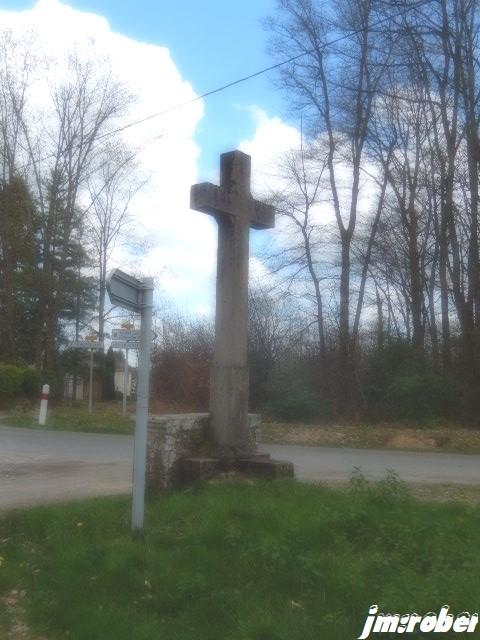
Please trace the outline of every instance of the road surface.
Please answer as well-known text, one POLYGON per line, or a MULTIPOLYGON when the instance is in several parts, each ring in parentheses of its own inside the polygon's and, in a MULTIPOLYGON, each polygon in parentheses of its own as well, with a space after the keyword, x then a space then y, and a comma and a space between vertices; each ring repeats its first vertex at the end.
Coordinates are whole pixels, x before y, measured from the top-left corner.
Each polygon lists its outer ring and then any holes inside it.
POLYGON ((0 425, 0 509, 103 495, 111 495, 129 492, 131 484, 131 463, 133 451, 133 439, 129 436, 115 436, 104 434, 94 434, 15 428, 0 425))
MULTIPOLYGON (((129 436, 79 433, 15 428, 0 425, 0 509, 100 495, 110 495, 129 492, 131 485, 131 464, 134 440, 129 436)), ((429 484, 436 483, 480 485, 480 455, 409 452, 264 444, 260 449, 279 459, 291 460, 295 466, 296 478, 308 481, 347 481, 356 466, 369 478, 381 479, 390 468, 407 482, 429 484)))

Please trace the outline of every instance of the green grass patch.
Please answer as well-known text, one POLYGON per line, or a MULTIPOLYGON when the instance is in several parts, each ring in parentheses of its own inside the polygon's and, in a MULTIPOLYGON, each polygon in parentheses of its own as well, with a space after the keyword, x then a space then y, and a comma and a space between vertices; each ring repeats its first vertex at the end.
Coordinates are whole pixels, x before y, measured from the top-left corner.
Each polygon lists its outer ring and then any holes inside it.
MULTIPOLYGON (((133 433, 133 423, 131 415, 123 416, 121 412, 121 407, 107 403, 103 404, 98 403, 91 416, 84 404, 78 404, 70 406, 63 406, 51 407, 48 412, 46 429, 55 429, 60 430, 125 434, 133 433)), ((9 426, 39 428, 37 419, 32 411, 14 411, 4 417, 3 422, 9 426)))
POLYGON ((105 499, 8 513, 0 518, 0 598, 14 589, 25 593, 22 604, 27 622, 36 633, 52 640, 151 640, 156 637, 171 640, 351 640, 359 636, 369 606, 375 602, 385 611, 426 613, 448 603, 454 612, 480 610, 480 509, 456 504, 438 505, 413 501, 394 477, 372 487, 357 476, 350 491, 342 492, 290 482, 210 485, 186 491, 167 492, 148 504, 145 539, 133 541, 129 534, 130 501, 123 499, 105 499))

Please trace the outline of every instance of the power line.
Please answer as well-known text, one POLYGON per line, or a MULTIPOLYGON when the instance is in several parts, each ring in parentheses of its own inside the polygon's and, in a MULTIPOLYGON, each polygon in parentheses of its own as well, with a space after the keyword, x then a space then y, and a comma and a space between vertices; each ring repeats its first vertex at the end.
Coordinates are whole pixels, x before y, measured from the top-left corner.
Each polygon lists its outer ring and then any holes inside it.
MULTIPOLYGON (((289 58, 242 77, 204 93, 189 100, 179 103, 155 113, 149 115, 145 117, 131 122, 106 132, 98 136, 96 140, 102 140, 149 121, 195 103, 199 101, 260 76, 300 59, 315 52, 315 49, 309 49, 289 58)), ((414 9, 418 9, 429 4, 432 0, 421 0, 404 8, 394 15, 388 15, 381 18, 368 26, 374 28, 379 26, 390 20, 402 17, 414 9)), ((321 47, 322 51, 340 42, 363 32, 363 27, 344 34, 324 43, 321 47)), ((36 160, 39 163, 54 157, 56 154, 52 153, 36 160)), ((73 145, 72 149, 80 148, 81 144, 73 145)), ((21 169, 27 168, 30 163, 26 163, 21 169)))
MULTIPOLYGON (((307 55, 314 53, 314 49, 310 49, 277 63, 216 88, 208 91, 187 101, 172 106, 163 110, 104 133, 98 138, 101 139, 122 132, 132 127, 162 116, 173 111, 190 105, 198 101, 264 74, 291 63, 307 55)), ((405 8, 393 16, 386 16, 371 24, 369 28, 374 28, 379 26, 389 20, 404 16, 411 10, 420 8, 431 2, 431 0, 422 0, 405 8)), ((322 50, 360 33, 365 29, 360 28, 359 29, 349 32, 327 42, 322 45, 322 50)))

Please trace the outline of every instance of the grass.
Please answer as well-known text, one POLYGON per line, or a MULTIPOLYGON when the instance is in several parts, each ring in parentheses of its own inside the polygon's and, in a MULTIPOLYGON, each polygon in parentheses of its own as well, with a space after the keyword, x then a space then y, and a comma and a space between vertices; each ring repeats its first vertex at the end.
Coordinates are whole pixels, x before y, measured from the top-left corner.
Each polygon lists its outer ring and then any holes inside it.
MULTIPOLYGON (((93 412, 90 416, 87 408, 82 404, 75 404, 71 406, 64 405, 54 406, 49 409, 45 429, 92 432, 97 432, 117 434, 133 434, 133 426, 132 415, 122 415, 120 406, 109 403, 98 403, 95 407, 93 412)), ((4 417, 4 422, 10 426, 19 427, 34 427, 38 430, 38 420, 32 411, 24 411, 19 410, 11 412, 4 417)))
MULTIPOLYGON (((262 442, 271 443, 316 446, 324 446, 403 450, 472 453, 480 453, 480 429, 460 427, 459 425, 430 425, 416 426, 409 424, 349 424, 345 425, 266 422, 262 424, 262 442)), ((53 406, 49 409, 47 429, 120 434, 133 434, 133 423, 131 415, 122 416, 120 403, 99 402, 95 407, 93 414, 89 415, 85 404, 61 405, 53 406)), ((35 414, 29 407, 25 409, 20 404, 19 408, 4 412, 3 422, 11 426, 39 428, 35 414)), ((180 407, 155 406, 152 412, 165 413, 175 413, 182 412, 180 407)))
POLYGON ((416 502, 409 497, 394 476, 374 486, 357 476, 350 491, 343 492, 288 482, 209 485, 186 491, 168 492, 148 504, 145 540, 132 541, 128 532, 130 503, 125 499, 106 499, 8 513, 0 518, 0 555, 4 558, 0 573, 0 599, 15 590, 33 638, 89 640, 149 640, 160 638, 171 640, 351 640, 359 635, 369 606, 376 602, 382 610, 404 612, 437 610, 447 602, 454 612, 480 610, 480 555, 480 509, 456 504, 441 505, 416 502))

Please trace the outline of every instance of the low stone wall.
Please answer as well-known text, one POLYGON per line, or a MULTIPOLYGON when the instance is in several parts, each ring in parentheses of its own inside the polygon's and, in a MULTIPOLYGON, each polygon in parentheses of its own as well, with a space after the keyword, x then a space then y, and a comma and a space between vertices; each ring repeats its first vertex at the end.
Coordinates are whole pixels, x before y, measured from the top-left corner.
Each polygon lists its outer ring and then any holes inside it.
MULTIPOLYGON (((209 413, 192 413, 190 414, 177 414, 150 416, 148 426, 147 473, 147 487, 150 492, 158 492, 162 489, 179 484, 179 463, 181 459, 194 456, 208 455, 211 451, 211 440, 209 434, 209 413)), ((259 415, 250 414, 249 419, 252 438, 256 444, 258 440, 258 425, 261 419, 259 415)))

